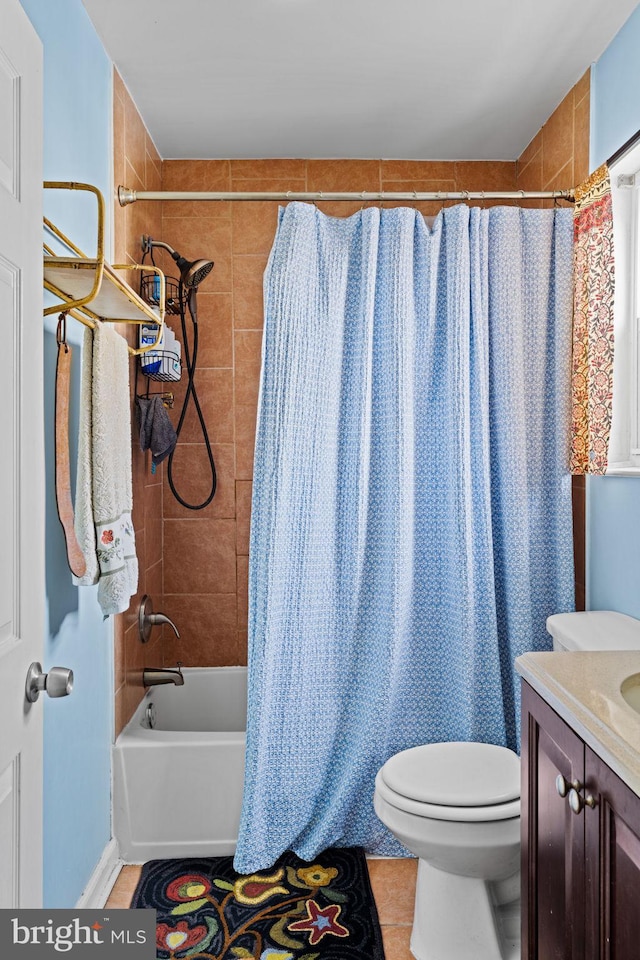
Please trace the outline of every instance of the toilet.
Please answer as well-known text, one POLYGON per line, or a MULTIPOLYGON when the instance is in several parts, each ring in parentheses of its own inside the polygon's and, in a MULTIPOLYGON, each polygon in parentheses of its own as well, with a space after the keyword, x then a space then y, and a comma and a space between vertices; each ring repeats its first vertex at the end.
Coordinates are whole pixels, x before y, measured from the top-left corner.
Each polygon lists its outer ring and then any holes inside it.
MULTIPOLYGON (((377 816, 418 860, 414 916, 410 947, 415 960, 520 960, 520 762, 518 756, 507 748, 485 743, 449 742, 416 746, 392 756, 377 773, 373 803, 377 816)), ((556 652, 640 649, 640 620, 608 610, 550 615, 546 622, 556 652)))
POLYGON ((499 960, 504 956, 516 960, 519 935, 520 765, 518 756, 507 748, 483 743, 449 742, 414 747, 392 756, 377 773, 374 800, 375 813, 399 840, 419 859, 414 915, 410 947, 416 960, 499 960), (511 952, 502 953, 503 941, 511 952))
POLYGON ((586 611, 551 615, 547 618, 546 626, 553 639, 553 651, 573 651, 634 650, 640 649, 640 621, 627 615, 612 611, 586 611))

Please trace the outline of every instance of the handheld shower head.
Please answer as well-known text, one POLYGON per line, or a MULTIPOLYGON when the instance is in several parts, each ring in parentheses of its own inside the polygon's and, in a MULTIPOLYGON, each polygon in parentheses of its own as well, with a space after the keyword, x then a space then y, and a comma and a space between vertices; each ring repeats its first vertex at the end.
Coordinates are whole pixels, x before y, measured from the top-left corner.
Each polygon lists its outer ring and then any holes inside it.
POLYGON ((187 501, 178 493, 173 478, 173 461, 175 449, 169 455, 167 469, 167 477, 170 489, 180 504, 189 510, 199 510, 205 508, 214 497, 217 485, 217 477, 214 459, 206 424, 196 392, 195 377, 199 340, 197 310, 197 291, 200 284, 210 273, 214 265, 213 261, 208 259, 187 260, 166 242, 153 240, 150 236, 142 236, 143 262, 148 253, 153 264, 153 247, 163 247, 175 261, 180 273, 180 278, 178 302, 182 334, 182 349, 187 375, 188 382, 175 435, 180 436, 189 403, 193 403, 200 425, 211 472, 211 487, 208 495, 202 502, 194 504, 187 501), (190 337, 186 322, 187 310, 192 322, 190 337))
POLYGON ((182 257, 176 257, 176 262, 180 270, 181 274, 180 278, 184 286, 188 288, 195 288, 202 282, 211 271, 214 265, 213 261, 205 259, 200 259, 190 262, 182 257))
POLYGON ((198 287, 211 271, 214 265, 213 261, 205 259, 200 259, 193 261, 188 261, 166 242, 154 241, 150 236, 142 236, 142 247, 144 253, 151 252, 154 247, 160 247, 167 250, 176 263, 180 271, 180 279, 184 287, 191 289, 198 287))

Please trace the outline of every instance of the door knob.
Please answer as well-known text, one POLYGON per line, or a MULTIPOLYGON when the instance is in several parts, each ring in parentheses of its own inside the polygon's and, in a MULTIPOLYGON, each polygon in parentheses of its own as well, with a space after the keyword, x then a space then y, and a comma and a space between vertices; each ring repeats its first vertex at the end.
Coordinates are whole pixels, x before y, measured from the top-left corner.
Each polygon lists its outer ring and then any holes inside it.
POLYGON ((571 790, 578 791, 582 789, 582 785, 579 780, 575 780, 568 782, 562 774, 558 774, 555 782, 557 794, 564 799, 571 790))
POLYGON ((37 701, 41 691, 45 690, 50 697, 56 698, 66 696, 72 692, 74 678, 72 669, 60 667, 52 667, 47 674, 43 673, 41 664, 33 661, 28 670, 25 687, 25 692, 27 700, 32 703, 37 701))

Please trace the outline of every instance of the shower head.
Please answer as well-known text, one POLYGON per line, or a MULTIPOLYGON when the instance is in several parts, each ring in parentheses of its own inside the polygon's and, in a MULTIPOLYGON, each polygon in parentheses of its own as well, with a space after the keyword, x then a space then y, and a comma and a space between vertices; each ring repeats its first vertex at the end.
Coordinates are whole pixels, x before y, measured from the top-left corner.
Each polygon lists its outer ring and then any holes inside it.
POLYGON ((192 289, 198 287, 210 272, 214 265, 213 261, 205 259, 200 259, 193 261, 188 261, 167 243, 160 241, 154 241, 150 236, 142 236, 142 243, 143 252, 148 253, 155 247, 161 247, 167 250, 176 263, 180 271, 180 280, 185 287, 192 289))
POLYGON ((205 259, 200 259, 190 262, 182 257, 174 257, 181 273, 180 279, 185 287, 194 288, 198 286, 206 277, 210 272, 214 265, 213 261, 205 259))

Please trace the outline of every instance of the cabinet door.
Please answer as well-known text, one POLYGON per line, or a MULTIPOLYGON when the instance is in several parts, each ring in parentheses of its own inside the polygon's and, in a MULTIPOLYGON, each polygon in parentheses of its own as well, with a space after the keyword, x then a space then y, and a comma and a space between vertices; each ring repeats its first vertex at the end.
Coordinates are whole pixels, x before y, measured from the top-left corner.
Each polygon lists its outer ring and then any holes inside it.
POLYGON ((585 746, 585 795, 592 794, 598 804, 594 809, 586 807, 580 817, 585 821, 588 940, 597 944, 597 960, 636 960, 640 955, 640 800, 601 759, 585 746))
POLYGON ((585 906, 584 817, 573 814, 566 799, 557 794, 556 779, 560 773, 567 782, 582 781, 584 768, 584 743, 567 725, 527 684, 523 682, 522 765, 522 960, 585 960, 592 957, 592 944, 585 944, 585 906))

